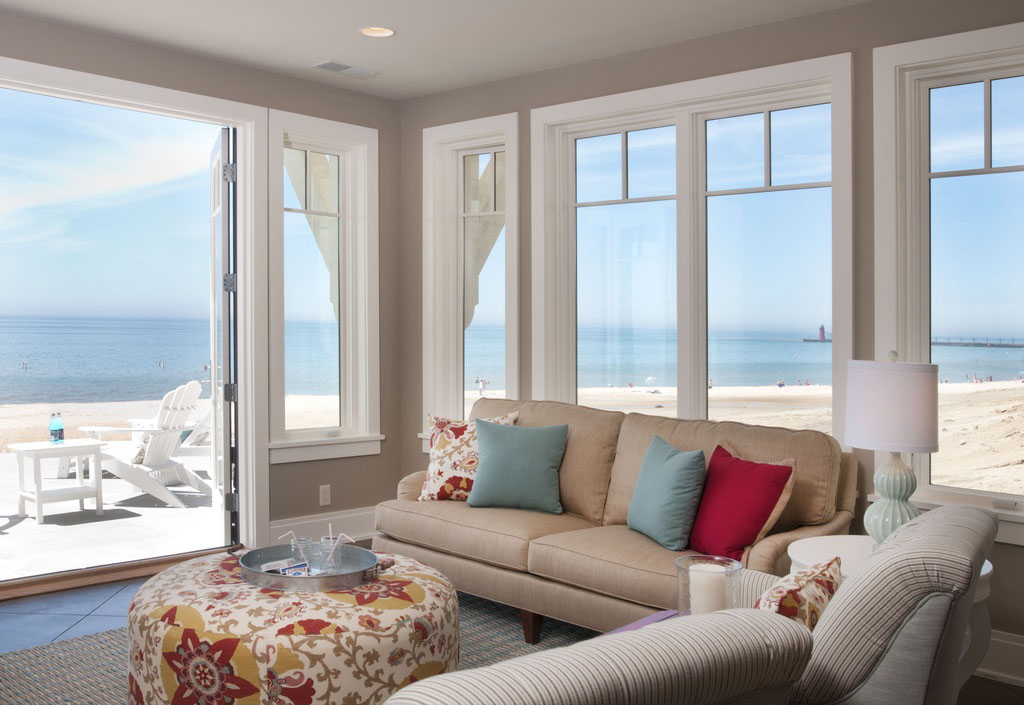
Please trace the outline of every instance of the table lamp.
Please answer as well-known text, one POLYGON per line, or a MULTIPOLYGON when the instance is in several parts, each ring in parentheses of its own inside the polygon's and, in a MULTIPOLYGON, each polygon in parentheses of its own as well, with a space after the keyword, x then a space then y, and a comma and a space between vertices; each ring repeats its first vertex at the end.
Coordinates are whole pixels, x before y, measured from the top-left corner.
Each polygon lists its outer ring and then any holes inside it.
POLYGON ((896 353, 890 353, 890 362, 850 360, 848 364, 845 442, 851 447, 891 453, 888 461, 874 472, 874 487, 881 497, 869 506, 864 516, 865 529, 876 542, 880 543, 896 528, 917 516, 921 512, 908 500, 916 488, 916 476, 903 460, 901 453, 929 453, 938 450, 937 365, 896 362, 896 353))

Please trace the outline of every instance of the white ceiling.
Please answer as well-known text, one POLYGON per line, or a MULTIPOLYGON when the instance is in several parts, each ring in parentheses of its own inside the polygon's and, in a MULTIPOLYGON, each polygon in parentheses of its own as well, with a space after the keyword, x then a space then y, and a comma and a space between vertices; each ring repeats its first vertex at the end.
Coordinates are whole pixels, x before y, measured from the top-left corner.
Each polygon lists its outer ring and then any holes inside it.
POLYGON ((865 2, 861 0, 174 0, 170 2, 111 0, 0 0, 0 10, 117 36, 391 98, 403 99, 652 47, 865 2), (360 81, 309 67, 329 59, 380 71, 375 78, 360 81), (356 31, 364 25, 389 26, 398 32, 392 39, 366 39, 356 31))

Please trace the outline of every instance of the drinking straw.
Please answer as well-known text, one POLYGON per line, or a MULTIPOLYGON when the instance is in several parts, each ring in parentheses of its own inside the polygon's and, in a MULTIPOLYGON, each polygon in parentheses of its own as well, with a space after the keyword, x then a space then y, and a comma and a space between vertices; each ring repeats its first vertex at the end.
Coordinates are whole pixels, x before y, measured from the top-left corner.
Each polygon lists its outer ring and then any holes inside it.
MULTIPOLYGON (((340 540, 336 540, 338 541, 333 541, 334 544, 327 558, 324 563, 325 567, 330 565, 333 555, 338 546, 342 543, 340 540)), ((353 539, 346 534, 339 532, 339 539, 343 537, 351 543, 356 543, 353 539)), ((333 539, 333 532, 332 534, 332 541, 333 539)))
POLYGON ((310 565, 309 561, 302 549, 301 544, 298 539, 293 530, 291 530, 279 536, 278 540, 283 540, 286 536, 291 535, 296 547, 299 552, 302 559, 307 565, 310 565))

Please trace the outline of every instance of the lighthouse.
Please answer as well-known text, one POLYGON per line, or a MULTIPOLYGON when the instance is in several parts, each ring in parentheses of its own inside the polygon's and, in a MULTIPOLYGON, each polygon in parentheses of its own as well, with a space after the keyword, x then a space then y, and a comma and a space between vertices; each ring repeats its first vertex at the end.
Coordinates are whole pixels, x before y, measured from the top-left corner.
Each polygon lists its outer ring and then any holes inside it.
POLYGON ((826 338, 825 337, 825 328, 823 324, 819 325, 818 342, 825 342, 826 338))

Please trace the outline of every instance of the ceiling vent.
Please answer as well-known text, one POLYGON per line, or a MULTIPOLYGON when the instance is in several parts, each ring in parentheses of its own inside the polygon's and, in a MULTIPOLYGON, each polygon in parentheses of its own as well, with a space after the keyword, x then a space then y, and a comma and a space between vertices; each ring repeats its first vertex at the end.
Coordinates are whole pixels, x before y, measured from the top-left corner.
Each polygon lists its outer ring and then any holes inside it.
POLYGON ((379 72, 369 69, 345 64, 335 60, 329 60, 315 65, 313 67, 339 73, 342 75, 358 79, 367 79, 376 76, 379 72))

